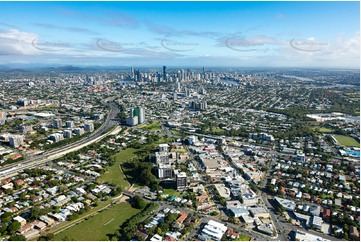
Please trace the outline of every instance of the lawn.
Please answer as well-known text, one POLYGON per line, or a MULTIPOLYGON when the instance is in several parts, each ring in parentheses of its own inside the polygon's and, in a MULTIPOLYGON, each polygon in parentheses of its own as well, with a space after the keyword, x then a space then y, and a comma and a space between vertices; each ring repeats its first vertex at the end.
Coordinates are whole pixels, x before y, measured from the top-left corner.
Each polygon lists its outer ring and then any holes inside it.
POLYGON ((248 236, 243 234, 239 234, 239 238, 236 240, 241 241, 250 241, 251 239, 252 238, 248 236))
POLYGON ((181 193, 173 189, 163 189, 163 194, 166 194, 170 196, 176 195, 174 196, 180 197, 181 195, 181 193))
POLYGON ((333 135, 333 137, 337 140, 340 145, 351 147, 360 147, 360 145, 354 138, 347 136, 337 135, 333 135))
POLYGON ((125 149, 119 152, 113 156, 115 158, 115 162, 112 166, 108 167, 106 172, 100 177, 100 180, 113 184, 122 188, 128 187, 129 186, 129 182, 127 180, 125 176, 120 168, 120 164, 121 164, 129 160, 133 157, 136 156, 136 152, 140 150, 130 148, 125 149))
POLYGON ((177 136, 181 136, 181 132, 177 130, 171 129, 173 130, 170 130, 172 134, 177 136))
POLYGON ((326 133, 330 133, 334 132, 334 130, 329 128, 323 127, 312 127, 313 131, 314 130, 318 129, 320 131, 318 132, 326 133))
POLYGON ((66 239, 66 240, 85 241, 98 241, 107 239, 107 234, 116 232, 124 221, 141 211, 141 210, 133 208, 129 203, 125 202, 116 205, 78 224, 73 226, 68 229, 61 232, 54 236, 53 240, 60 241, 66 239))
POLYGON ((159 122, 154 122, 156 123, 147 124, 139 127, 144 130, 153 131, 160 130, 161 128, 161 126, 159 122))

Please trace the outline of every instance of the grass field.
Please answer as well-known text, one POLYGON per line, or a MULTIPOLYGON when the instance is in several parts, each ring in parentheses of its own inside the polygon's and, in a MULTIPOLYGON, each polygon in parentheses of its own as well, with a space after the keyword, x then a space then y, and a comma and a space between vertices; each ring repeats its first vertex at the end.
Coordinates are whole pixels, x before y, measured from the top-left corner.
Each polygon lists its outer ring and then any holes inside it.
POLYGON ((61 232, 54 236, 53 240, 60 241, 64 239, 68 240, 85 241, 98 241, 107 239, 107 234, 116 232, 121 224, 126 220, 141 211, 141 210, 133 208, 129 203, 125 202, 117 204, 113 207, 98 214, 92 217, 91 218, 71 227, 68 229, 61 232))
POLYGON ((181 193, 173 189, 163 189, 163 194, 166 194, 170 196, 174 195, 178 197, 182 194, 181 193))
POLYGON ((139 127, 144 130, 153 131, 160 130, 161 128, 161 126, 159 122, 154 122, 156 123, 147 124, 139 127))
POLYGON ((115 159, 115 163, 110 167, 107 170, 100 178, 100 180, 116 185, 122 188, 124 188, 130 185, 127 180, 125 176, 120 168, 120 164, 131 159, 132 157, 136 156, 137 149, 129 148, 119 152, 113 156, 115 159))
POLYGON ((239 238, 236 240, 241 241, 250 241, 251 239, 252 238, 248 236, 243 234, 239 234, 239 238))
POLYGON ((325 133, 330 133, 334 132, 334 130, 329 128, 321 127, 312 127, 313 131, 314 130, 318 129, 320 132, 325 133))
POLYGON ((172 134, 177 136, 181 136, 181 132, 177 131, 179 130, 172 130, 174 129, 170 130, 172 134))
POLYGON ((333 135, 333 137, 337 140, 340 145, 351 147, 360 147, 360 145, 354 138, 346 136, 338 135, 333 135))

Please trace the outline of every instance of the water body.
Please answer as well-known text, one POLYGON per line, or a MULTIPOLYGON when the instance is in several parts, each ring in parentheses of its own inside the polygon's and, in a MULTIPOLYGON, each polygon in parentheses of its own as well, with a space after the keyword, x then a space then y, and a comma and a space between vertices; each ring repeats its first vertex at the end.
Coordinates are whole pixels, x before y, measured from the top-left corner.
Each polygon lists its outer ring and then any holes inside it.
POLYGON ((282 77, 291 78, 297 79, 303 81, 315 81, 315 80, 310 78, 300 77, 292 75, 282 75, 282 77))
POLYGON ((355 156, 356 157, 360 157, 360 151, 345 151, 348 155, 355 156))

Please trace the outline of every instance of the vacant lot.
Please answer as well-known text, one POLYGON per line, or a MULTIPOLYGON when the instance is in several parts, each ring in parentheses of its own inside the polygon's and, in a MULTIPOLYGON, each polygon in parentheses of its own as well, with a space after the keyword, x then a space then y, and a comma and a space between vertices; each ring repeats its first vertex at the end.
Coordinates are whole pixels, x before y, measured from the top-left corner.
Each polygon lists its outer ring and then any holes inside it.
POLYGON ((116 232, 121 224, 126 220, 141 211, 141 210, 133 208, 128 202, 124 202, 116 205, 92 217, 91 218, 71 227, 68 229, 61 232, 54 236, 53 240, 61 241, 62 240, 88 241, 98 241, 107 239, 107 234, 116 232))
POLYGON ((338 135, 333 135, 333 137, 337 140, 340 145, 351 147, 360 147, 360 144, 353 138, 348 136, 338 135))

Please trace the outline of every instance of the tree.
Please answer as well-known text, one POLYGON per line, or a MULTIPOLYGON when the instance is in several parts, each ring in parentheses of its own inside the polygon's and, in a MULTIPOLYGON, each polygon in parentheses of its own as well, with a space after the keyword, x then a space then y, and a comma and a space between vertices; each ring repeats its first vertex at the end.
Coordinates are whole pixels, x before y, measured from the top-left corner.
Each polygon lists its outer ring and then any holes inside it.
POLYGON ((143 199, 138 195, 137 195, 133 197, 134 201, 134 206, 137 208, 141 209, 145 208, 146 204, 145 200, 143 199))
POLYGON ((20 229, 21 225, 19 222, 16 221, 12 223, 7 229, 9 233, 12 233, 19 229, 20 229))
POLYGON ((26 241, 26 240, 25 236, 21 235, 13 235, 15 236, 11 236, 9 239, 9 241, 26 241))

